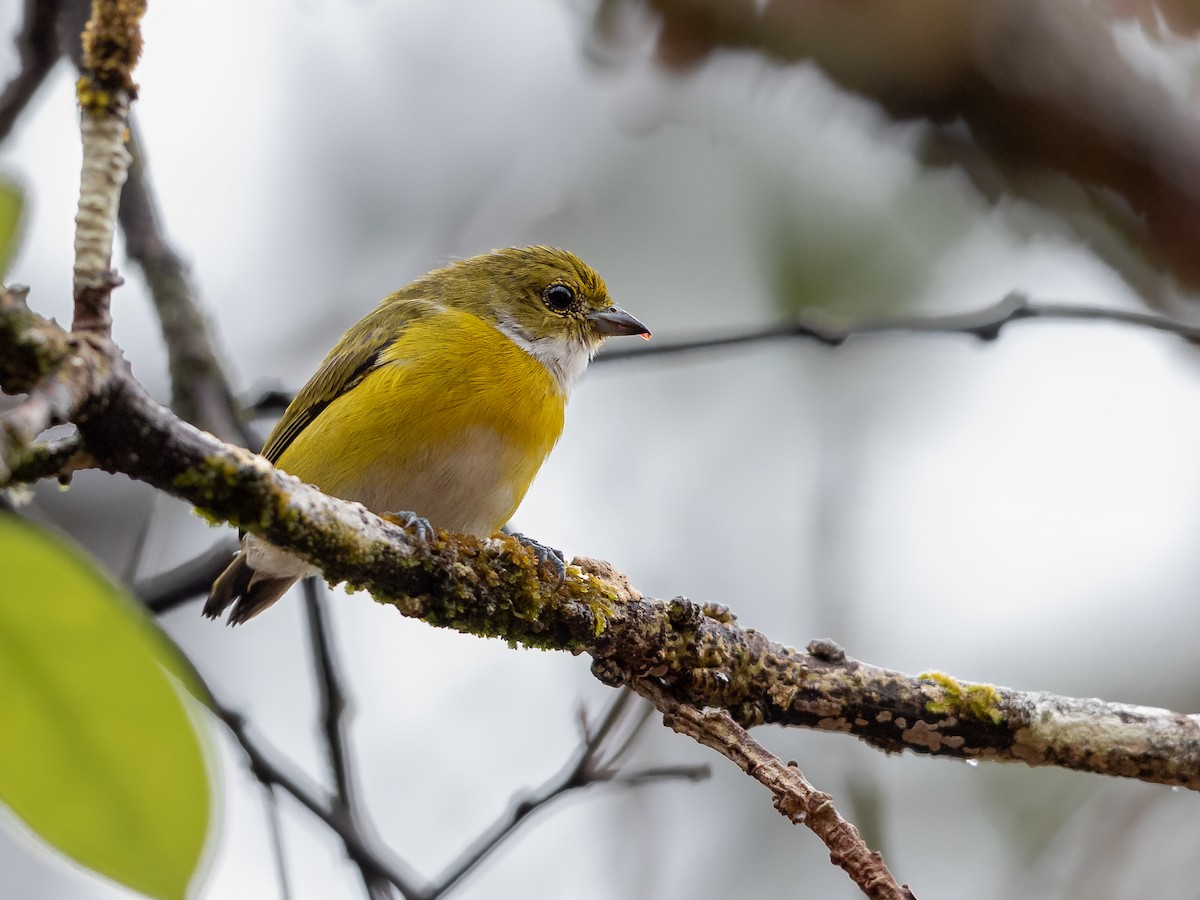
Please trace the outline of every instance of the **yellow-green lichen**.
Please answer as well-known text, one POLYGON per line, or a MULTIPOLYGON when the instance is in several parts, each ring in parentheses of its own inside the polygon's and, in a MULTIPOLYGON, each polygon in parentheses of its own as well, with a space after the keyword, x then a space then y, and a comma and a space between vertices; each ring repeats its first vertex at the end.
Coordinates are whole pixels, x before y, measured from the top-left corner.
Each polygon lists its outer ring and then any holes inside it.
POLYGON ((136 96, 137 86, 132 77, 132 72, 140 56, 142 45, 140 21, 146 10, 145 0, 93 0, 92 15, 82 35, 83 67, 87 73, 76 86, 82 108, 100 114, 113 105, 115 91, 122 91, 131 98, 136 96))
POLYGON ((579 599, 591 611, 594 621, 594 636, 599 637, 606 629, 610 620, 614 615, 616 598, 615 593, 609 589, 605 588, 584 596, 579 599))
MULTIPOLYGON (((203 503, 212 498, 212 483, 215 479, 215 470, 221 463, 220 457, 213 457, 202 466, 185 470, 170 480, 170 485, 186 497, 191 498, 200 494, 199 500, 203 503)), ((219 526, 224 523, 224 519, 194 505, 192 511, 211 526, 219 526)))
POLYGON ((54 325, 29 310, 24 301, 24 292, 13 289, 0 289, 0 343, 6 347, 4 358, 0 360, 0 380, 6 393, 25 393, 41 380, 53 374, 71 354, 71 348, 65 334, 54 325))
POLYGON ((922 672, 918 677, 936 684, 942 689, 942 698, 926 702, 925 708, 930 713, 955 716, 961 719, 971 719, 999 725, 1004 721, 1004 714, 1000 707, 1001 699, 997 690, 988 684, 962 683, 950 676, 938 671, 922 672))
POLYGON ((208 457, 201 463, 185 470, 172 479, 172 488, 195 505, 195 513, 211 524, 219 525, 227 522, 251 530, 262 530, 271 521, 278 521, 288 510, 281 508, 272 516, 265 513, 256 520, 246 515, 224 516, 209 511, 229 506, 231 495, 244 480, 242 468, 237 462, 217 453, 208 457))
POLYGON ((104 114, 113 106, 113 98, 112 93, 99 87, 87 76, 82 76, 77 80, 76 87, 77 99, 81 108, 95 114, 104 114))

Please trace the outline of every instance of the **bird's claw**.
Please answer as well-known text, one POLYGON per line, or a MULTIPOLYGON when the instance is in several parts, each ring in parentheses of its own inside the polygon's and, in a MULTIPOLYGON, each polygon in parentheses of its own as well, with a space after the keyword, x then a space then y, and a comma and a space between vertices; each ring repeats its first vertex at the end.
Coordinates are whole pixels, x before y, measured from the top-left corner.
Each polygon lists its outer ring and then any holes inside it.
POLYGON ((433 539, 434 530, 429 520, 410 511, 384 513, 381 517, 408 530, 414 531, 416 540, 423 544, 427 544, 433 539))
POLYGON ((543 544, 521 533, 514 532, 511 536, 534 553, 540 567, 547 564, 551 566, 556 574, 560 583, 565 581, 567 576, 567 569, 564 554, 560 550, 543 544))

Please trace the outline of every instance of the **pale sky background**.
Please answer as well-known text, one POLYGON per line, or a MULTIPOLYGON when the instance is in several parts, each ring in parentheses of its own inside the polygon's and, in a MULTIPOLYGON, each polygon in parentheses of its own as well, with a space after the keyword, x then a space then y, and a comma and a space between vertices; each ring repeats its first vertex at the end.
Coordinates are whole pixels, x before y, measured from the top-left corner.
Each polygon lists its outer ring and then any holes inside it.
MULTIPOLYGON (((571 247, 601 271, 616 298, 665 340, 775 321, 770 242, 821 263, 802 301, 846 314, 973 311, 1019 288, 1037 299, 1138 308, 1136 296, 1049 217, 1022 203, 989 208, 958 174, 925 172, 911 158, 916 134, 841 96, 812 71, 726 56, 686 78, 663 76, 638 59, 600 70, 584 59, 584 4, 549 0, 362 3, 181 1, 150 6, 137 112, 168 231, 193 271, 240 387, 299 386, 342 331, 392 289, 451 257, 537 241, 571 247)), ((1008 686, 1189 710, 1199 707, 1195 545, 1200 526, 1200 357, 1179 339, 1111 325, 1021 322, 987 345, 962 336, 863 338, 833 350, 798 342, 596 368, 573 396, 565 434, 516 517, 518 528, 568 552, 611 559, 645 593, 727 603, 746 624, 794 646, 828 635, 860 659, 910 672, 932 669, 1008 686)), ((844 736, 759 728, 755 736, 800 766, 854 820, 857 796, 878 807, 887 862, 923 898, 1193 898, 1200 871, 1195 794, 1062 772, 881 755, 844 736)), ((550 777, 572 753, 579 704, 598 711, 608 695, 580 659, 504 647, 408 621, 363 595, 335 597, 335 632, 355 696, 354 749, 369 810, 386 844, 430 877, 498 814, 515 791, 550 777)), ((459 887, 455 897, 686 898, 859 897, 813 836, 778 817, 763 789, 708 752, 652 723, 639 744, 640 763, 712 763, 711 782, 593 790, 552 807, 459 887)), ((272 745, 324 780, 301 603, 297 596, 235 631, 202 620, 194 603, 163 623, 272 745)), ((71 72, 60 68, 0 153, 0 167, 29 191, 28 233, 10 280, 31 284, 34 309, 69 318, 70 247, 79 158, 71 72)), ((214 728, 224 801, 198 898, 278 897, 260 795, 238 751, 214 728)), ((34 509, 69 529, 120 573, 150 492, 87 472, 68 493, 43 490, 34 509)), ((334 839, 285 798, 285 844, 295 898, 361 897, 361 883, 334 839)), ((15 830, 0 830, 0 868, 15 897, 118 898, 128 893, 61 863, 15 830)), ((116 333, 140 377, 164 398, 166 368, 141 277, 117 255, 128 285, 115 296, 116 333)), ((197 553, 219 534, 164 497, 140 574, 153 573, 197 553)), ((1154 55, 1128 33, 1123 39, 1182 94, 1190 91, 1194 47, 1154 55)), ((19 10, 4 7, 0 24, 10 34, 19 10)))

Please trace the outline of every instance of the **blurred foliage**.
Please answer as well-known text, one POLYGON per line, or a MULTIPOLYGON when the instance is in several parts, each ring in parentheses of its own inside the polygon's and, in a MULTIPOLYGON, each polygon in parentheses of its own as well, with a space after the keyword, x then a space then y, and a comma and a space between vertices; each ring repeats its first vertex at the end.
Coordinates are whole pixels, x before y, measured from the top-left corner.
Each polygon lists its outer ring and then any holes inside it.
POLYGON ((901 188, 877 205, 847 203, 828 198, 829 202, 799 206, 792 197, 769 192, 764 195, 760 228, 763 266, 781 315, 789 319, 813 307, 853 316, 895 315, 918 308, 927 288, 934 261, 950 253, 969 232, 975 211, 949 180, 922 179, 901 188))
POLYGON ((19 243, 23 205, 23 195, 19 186, 13 181, 0 177, 0 281, 2 281, 14 256, 19 243))
POLYGON ((58 538, 14 516, 0 514, 0 567, 6 582, 0 594, 0 717, 4 724, 0 748, 0 799, 40 837, 83 865, 155 898, 182 898, 201 858, 211 815, 211 791, 203 746, 177 685, 163 668, 181 672, 171 650, 145 620, 140 610, 88 558, 58 538))

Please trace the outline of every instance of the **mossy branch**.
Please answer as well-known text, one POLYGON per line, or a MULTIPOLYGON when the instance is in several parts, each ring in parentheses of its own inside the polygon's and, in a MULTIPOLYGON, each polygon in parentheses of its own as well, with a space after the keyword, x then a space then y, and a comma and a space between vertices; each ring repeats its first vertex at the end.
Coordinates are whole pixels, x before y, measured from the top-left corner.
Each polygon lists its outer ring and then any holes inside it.
MULTIPOLYGON (((650 679, 681 704, 725 709, 743 727, 769 723, 851 733, 877 749, 1055 766, 1200 789, 1200 720, 1163 710, 966 683, 937 672, 915 677, 853 660, 829 642, 812 642, 803 653, 738 625, 727 609, 678 598, 666 601, 644 597, 606 563, 577 557, 562 584, 539 567, 531 552, 517 541, 501 537, 485 540, 441 532, 429 543, 358 505, 331 498, 274 469, 262 458, 187 425, 151 399, 130 374, 112 343, 98 339, 77 343, 62 370, 107 373, 98 381, 63 381, 59 408, 71 409, 85 445, 101 468, 133 477, 190 502, 213 520, 233 523, 311 560, 328 579, 371 591, 377 600, 435 625, 533 647, 590 654, 596 675, 611 685, 650 679)), ((66 339, 59 328, 19 306, 0 307, 0 335, 33 328, 51 346, 66 339)))

